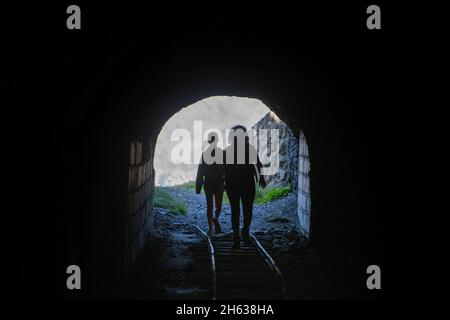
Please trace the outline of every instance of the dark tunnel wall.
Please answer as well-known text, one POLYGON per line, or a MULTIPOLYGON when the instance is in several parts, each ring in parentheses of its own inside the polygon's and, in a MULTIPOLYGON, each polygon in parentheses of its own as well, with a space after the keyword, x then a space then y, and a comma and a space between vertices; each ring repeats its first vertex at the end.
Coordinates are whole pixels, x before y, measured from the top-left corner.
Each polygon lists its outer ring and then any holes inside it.
POLYGON ((387 45, 396 46, 397 37, 366 32, 360 12, 365 6, 321 9, 305 7, 301 10, 283 10, 283 17, 276 9, 252 14, 236 14, 232 24, 225 16, 205 24, 178 14, 158 21, 158 8, 143 10, 112 5, 108 9, 85 5, 84 25, 80 32, 68 33, 64 26, 53 28, 62 21, 47 19, 40 37, 30 41, 20 54, 15 81, 19 79, 30 86, 27 96, 19 96, 16 103, 29 115, 21 124, 31 130, 33 139, 23 140, 35 160, 30 179, 34 191, 30 196, 30 210, 45 208, 46 214, 17 216, 14 223, 23 225, 23 237, 15 241, 15 269, 22 284, 19 294, 33 295, 34 290, 26 286, 30 276, 26 270, 27 261, 46 261, 37 267, 43 276, 37 279, 36 287, 47 288, 45 297, 105 297, 117 295, 122 281, 142 248, 144 233, 152 227, 151 216, 144 222, 146 214, 151 212, 152 152, 157 135, 165 121, 182 107, 209 96, 228 95, 259 98, 292 127, 300 128, 307 138, 311 165, 311 244, 326 262, 334 266, 336 295, 340 297, 364 297, 369 295, 363 282, 366 266, 373 263, 385 264, 389 253, 383 243, 388 235, 381 213, 389 207, 391 170, 389 159, 392 114, 386 100, 393 87, 394 79, 385 76, 398 56, 380 50, 387 45), (78 263, 83 271, 83 292, 65 291, 65 266, 78 263), (141 162, 130 157, 130 144, 142 146, 141 162), (56 48, 48 53, 36 52, 32 58, 29 54, 32 47, 47 46, 56 48), (343 11, 355 17, 343 21, 334 13, 343 11), (141 177, 129 182, 129 171, 141 177), (48 79, 43 84, 41 77, 45 73, 48 79), (26 257, 17 252, 29 251, 26 257))
POLYGON ((154 145, 151 141, 142 139, 143 140, 133 141, 130 146, 130 165, 128 175, 128 186, 126 215, 124 224, 125 234, 124 240, 125 242, 125 251, 123 276, 125 281, 127 276, 132 272, 137 259, 142 252, 149 234, 153 226, 153 211, 154 176, 153 163, 154 145))

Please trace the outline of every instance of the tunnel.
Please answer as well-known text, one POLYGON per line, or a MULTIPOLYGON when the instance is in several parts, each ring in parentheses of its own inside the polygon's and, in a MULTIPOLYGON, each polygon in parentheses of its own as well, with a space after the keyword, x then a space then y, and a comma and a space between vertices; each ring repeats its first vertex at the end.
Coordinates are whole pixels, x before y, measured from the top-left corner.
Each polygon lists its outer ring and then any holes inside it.
MULTIPOLYGON (((126 213, 124 218, 125 230, 125 277, 132 271, 137 258, 144 249, 148 236, 152 229, 158 227, 154 223, 154 203, 153 199, 156 185, 156 168, 155 150, 158 143, 169 143, 165 141, 159 141, 163 125, 159 125, 147 139, 143 138, 131 141, 129 154, 128 185, 126 213)), ((294 177, 290 180, 294 185, 294 190, 298 198, 298 207, 296 211, 299 221, 299 231, 305 238, 309 238, 310 227, 311 201, 309 182, 310 177, 309 150, 304 133, 296 127, 289 128, 295 137, 294 143, 299 145, 295 150, 298 154, 294 159, 298 159, 299 163, 294 165, 289 171, 294 177)), ((246 107, 244 102, 250 98, 222 96, 223 97, 212 96, 198 101, 185 101, 189 107, 179 106, 180 110, 183 109, 183 114, 185 118, 193 113, 198 115, 195 121, 199 121, 198 110, 205 106, 194 107, 204 101, 215 101, 219 99, 234 99, 231 101, 244 101, 242 107, 246 107)), ((172 120, 176 115, 171 115, 162 121, 165 127, 172 121, 176 123, 175 128, 185 129, 189 126, 193 125, 194 121, 185 123, 185 127, 180 127, 180 121, 172 120)), ((161 155, 159 161, 170 162, 170 155, 167 151, 166 154, 161 155)), ((264 115, 272 113, 272 117, 279 118, 266 106, 267 111, 264 115)), ((173 184, 180 184, 191 181, 187 179, 173 184)), ((173 175, 176 167, 172 167, 171 174, 173 175)), ((212 109, 210 116, 215 113, 212 109)))
MULTIPOLYGON (((28 261, 46 261, 34 267, 41 276, 34 279, 33 289, 24 285, 20 292, 33 296, 37 287, 46 288, 43 296, 71 298, 103 298, 118 296, 153 230, 154 151, 157 137, 164 123, 182 107, 211 96, 257 97, 299 134, 300 144, 307 145, 302 155, 310 167, 308 186, 312 200, 308 234, 311 248, 320 253, 321 259, 332 266, 335 295, 341 298, 370 296, 363 281, 367 265, 384 262, 381 212, 390 202, 389 188, 390 168, 384 157, 389 127, 380 130, 381 118, 373 111, 384 106, 372 92, 385 68, 377 61, 371 61, 370 71, 374 75, 361 82, 367 70, 367 63, 356 58, 369 49, 383 55, 373 43, 380 40, 347 30, 349 24, 343 24, 347 34, 319 27, 330 15, 313 21, 307 15, 287 21, 285 25, 258 24, 258 29, 242 15, 231 25, 219 19, 206 28, 201 24, 189 24, 183 29, 168 26, 165 34, 158 32, 162 27, 137 9, 129 9, 135 19, 118 19, 120 9, 113 7, 100 20, 88 20, 89 29, 84 38, 73 34, 61 38, 60 50, 46 56, 37 56, 43 61, 60 67, 47 71, 44 62, 29 67, 34 71, 27 79, 39 84, 39 75, 48 72, 53 76, 46 89, 51 93, 42 108, 30 108, 30 120, 23 124, 35 133, 23 141, 29 153, 35 155, 32 165, 40 169, 29 172, 32 191, 28 197, 30 207, 24 224, 16 217, 22 235, 14 242, 15 252, 29 252, 26 256, 14 254, 19 283, 29 283, 31 275, 27 269, 28 261), (79 264, 83 272, 83 291, 70 293, 65 289, 66 265, 79 264), (44 214, 32 214, 36 207, 46 208, 44 214), (356 48, 351 45, 356 39, 361 44, 356 48)), ((53 42, 54 38, 48 36, 41 39, 45 43, 53 42)), ((37 99, 43 95, 39 92, 29 92, 37 99)), ((19 69, 19 74, 28 74, 29 70, 19 69)), ((63 31, 53 31, 57 38, 63 31)))

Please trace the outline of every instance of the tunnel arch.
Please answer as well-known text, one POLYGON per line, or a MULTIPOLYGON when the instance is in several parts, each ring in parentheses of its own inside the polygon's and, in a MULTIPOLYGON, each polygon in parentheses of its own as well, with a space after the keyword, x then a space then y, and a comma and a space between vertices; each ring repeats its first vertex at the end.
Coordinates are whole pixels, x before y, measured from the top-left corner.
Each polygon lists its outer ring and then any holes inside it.
POLYGON ((207 81, 202 81, 203 76, 189 75, 190 84, 186 84, 186 77, 169 83, 161 80, 153 90, 148 90, 148 82, 145 82, 145 90, 137 94, 134 90, 123 95, 122 99, 114 101, 115 110, 107 114, 107 121, 96 122, 96 127, 89 151, 98 158, 98 169, 95 176, 87 176, 95 181, 91 193, 102 195, 95 199, 88 195, 86 219, 92 219, 84 247, 90 252, 91 265, 97 267, 93 273, 97 275, 109 267, 108 276, 97 277, 92 280, 96 288, 107 287, 110 277, 126 283, 136 264, 136 260, 143 251, 147 234, 151 233, 153 222, 152 210, 154 175, 152 166, 157 135, 166 121, 178 110, 199 100, 215 95, 257 97, 298 133, 302 132, 307 137, 309 161, 312 167, 310 193, 314 200, 311 209, 308 246, 335 263, 347 273, 345 266, 355 247, 354 239, 361 233, 356 227, 359 210, 354 209, 362 204, 353 188, 342 188, 343 184, 356 183, 354 176, 348 174, 357 166, 352 158, 359 149, 351 150, 352 136, 352 119, 345 114, 337 115, 328 109, 328 105, 339 105, 339 100, 327 103, 322 99, 327 95, 314 94, 315 101, 305 98, 303 94, 284 81, 276 84, 264 81, 247 81, 237 77, 217 80, 217 75, 207 81), (233 83, 230 89, 216 90, 225 83, 233 83), (138 153, 139 157, 132 158, 131 153, 138 153), (94 147, 102 145, 102 150, 94 147), (338 246, 335 238, 340 240, 338 246))
MULTIPOLYGON (((157 126, 152 129, 146 138, 145 133, 141 134, 140 139, 130 142, 130 159, 127 204, 127 216, 132 218, 126 219, 125 244, 125 267, 126 273, 132 270, 136 260, 145 245, 147 233, 151 232, 154 220, 153 211, 153 200, 156 174, 154 165, 156 148, 158 137, 165 124, 178 112, 186 106, 190 106, 198 102, 218 95, 211 95, 198 100, 186 99, 189 103, 179 105, 172 114, 168 113, 157 126)), ((294 121, 282 107, 275 107, 264 102, 264 100, 258 98, 268 109, 276 114, 292 131, 298 141, 298 162, 296 179, 297 187, 297 212, 299 223, 299 231, 307 241, 310 237, 311 198, 310 185, 310 173, 309 150, 304 131, 298 128, 294 121)), ((219 95, 233 97, 250 97, 252 96, 219 95)))

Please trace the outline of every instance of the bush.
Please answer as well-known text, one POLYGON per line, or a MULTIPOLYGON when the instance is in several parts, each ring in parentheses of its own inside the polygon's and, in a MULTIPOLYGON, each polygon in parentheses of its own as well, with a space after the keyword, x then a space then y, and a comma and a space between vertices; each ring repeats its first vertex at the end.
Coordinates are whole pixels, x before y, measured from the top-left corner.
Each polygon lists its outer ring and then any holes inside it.
POLYGON ((170 213, 178 215, 179 214, 187 214, 187 209, 186 204, 182 201, 178 199, 173 198, 169 191, 162 187, 156 187, 154 197, 154 206, 168 209, 170 213))

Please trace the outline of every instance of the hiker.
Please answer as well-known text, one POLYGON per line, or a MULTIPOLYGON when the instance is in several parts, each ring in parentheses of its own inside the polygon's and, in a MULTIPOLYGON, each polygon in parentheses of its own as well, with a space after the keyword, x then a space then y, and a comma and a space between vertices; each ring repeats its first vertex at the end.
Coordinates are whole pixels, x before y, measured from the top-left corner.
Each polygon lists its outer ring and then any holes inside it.
POLYGON ((199 194, 203 186, 206 196, 208 227, 209 225, 208 235, 212 236, 212 235, 222 232, 219 221, 219 217, 221 212, 224 189, 224 154, 222 149, 217 146, 218 141, 218 137, 216 133, 213 132, 208 135, 208 141, 209 145, 202 155, 200 163, 198 167, 196 182, 196 193, 199 194), (215 216, 213 219, 213 208, 215 202, 215 216))
POLYGON ((240 226, 240 204, 242 200, 243 217, 244 216, 242 235, 243 240, 246 245, 250 245, 250 234, 249 234, 252 217, 253 204, 255 196, 255 178, 257 178, 259 184, 263 189, 267 186, 264 178, 261 174, 261 163, 255 147, 249 143, 249 138, 246 133, 247 129, 241 125, 233 126, 230 136, 231 143, 225 150, 225 182, 227 195, 230 203, 233 234, 233 248, 237 250, 240 246, 239 230, 240 226))

